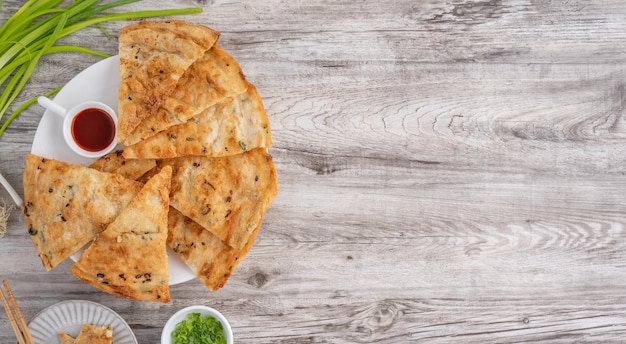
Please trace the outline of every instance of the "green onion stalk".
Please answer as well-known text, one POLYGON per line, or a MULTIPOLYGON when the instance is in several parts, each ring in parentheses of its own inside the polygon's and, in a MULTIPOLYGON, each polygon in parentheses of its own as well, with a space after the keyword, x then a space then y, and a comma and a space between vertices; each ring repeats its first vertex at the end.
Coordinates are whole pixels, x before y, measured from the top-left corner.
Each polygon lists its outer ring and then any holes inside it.
MULTIPOLYGON (((105 58, 110 55, 79 46, 54 45, 59 39, 89 26, 95 25, 101 29, 106 37, 111 37, 102 26, 102 22, 134 19, 193 14, 202 12, 202 8, 192 8, 157 10, 149 10, 109 14, 103 13, 107 10, 137 2, 142 0, 118 0, 103 4, 98 0, 77 0, 62 8, 62 0, 29 0, 0 27, 0 86, 2 92, 0 96, 0 138, 14 118, 35 102, 37 98, 28 100, 5 119, 5 115, 26 84, 33 73, 37 64, 43 56, 55 53, 83 53, 105 58)), ((45 94, 49 97, 61 88, 57 88, 45 94)), ((2 5, 0 0, 0 11, 2 5)))

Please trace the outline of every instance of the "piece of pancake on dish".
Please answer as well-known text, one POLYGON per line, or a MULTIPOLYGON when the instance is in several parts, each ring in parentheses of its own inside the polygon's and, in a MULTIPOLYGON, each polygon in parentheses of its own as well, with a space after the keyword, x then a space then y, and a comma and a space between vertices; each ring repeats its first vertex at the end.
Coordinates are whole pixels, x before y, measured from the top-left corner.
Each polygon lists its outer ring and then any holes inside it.
POLYGON ((158 164, 169 165, 173 167, 171 199, 170 205, 218 237, 228 245, 236 249, 242 249, 260 223, 263 215, 277 193, 277 182, 276 171, 270 155, 262 147, 240 154, 218 158, 196 157, 185 157, 161 160, 158 164))
POLYGON ((166 248, 170 185, 172 170, 170 166, 164 166, 159 173, 151 178, 120 214, 94 241, 69 271, 79 279, 103 291, 116 296, 139 300, 162 302, 169 302, 169 278, 166 248))
POLYGON ((180 79, 174 90, 166 99, 159 109, 153 114, 143 120, 124 141, 126 147, 135 144, 172 126, 183 123, 225 98, 244 93, 248 86, 243 73, 236 60, 216 44, 200 58, 194 62, 180 79))
POLYGON ((122 150, 117 150, 106 155, 93 162, 89 167, 104 172, 115 173, 119 174, 128 179, 136 180, 150 170, 156 166, 156 161, 153 159, 128 159, 124 158, 122 150))
POLYGON ((270 148, 272 141, 269 120, 260 97, 255 87, 250 85, 245 92, 232 98, 226 98, 206 110, 202 114, 192 117, 185 123, 171 127, 134 145, 125 148, 123 154, 130 161, 138 159, 172 158, 186 156, 202 156, 215 157, 232 155, 256 148, 270 148))
POLYGON ((90 242, 95 236, 106 228, 139 191, 143 184, 125 178, 117 174, 101 172, 90 168, 45 158, 27 153, 23 176, 25 213, 27 229, 45 268, 49 270, 90 242))
POLYGON ((100 326, 89 323, 85 323, 82 327, 80 332, 76 338, 71 337, 68 333, 59 333, 59 338, 62 344, 111 344, 113 336, 113 328, 110 326, 100 326))
POLYGON ((168 218, 168 235, 167 244, 210 290, 216 290, 223 287, 252 246, 261 226, 260 222, 250 236, 247 243, 239 250, 226 245, 222 240, 170 206, 168 218))
POLYGON ((60 344, 74 344, 75 338, 71 337, 69 334, 65 333, 59 333, 58 336, 59 336, 60 344))
POLYGON ((156 112, 176 86, 179 80, 187 69, 208 50, 214 45, 219 36, 218 32, 205 26, 178 20, 159 21, 144 21, 124 27, 119 34, 119 50, 120 86, 118 94, 118 142, 123 142, 127 137, 143 119, 156 112))

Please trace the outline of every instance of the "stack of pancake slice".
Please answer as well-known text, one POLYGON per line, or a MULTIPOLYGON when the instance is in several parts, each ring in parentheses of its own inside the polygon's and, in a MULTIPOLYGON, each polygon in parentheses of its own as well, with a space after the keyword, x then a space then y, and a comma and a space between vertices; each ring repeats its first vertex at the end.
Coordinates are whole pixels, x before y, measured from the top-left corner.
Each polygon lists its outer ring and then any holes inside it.
POLYGON ((140 300, 166 302, 170 301, 166 245, 178 255, 210 290, 222 288, 254 243, 264 214, 277 193, 277 174, 268 150, 272 142, 268 116, 256 88, 248 82, 236 60, 217 44, 219 33, 205 26, 183 21, 144 21, 122 28, 119 38, 120 83, 118 111, 118 139, 124 148, 101 158, 88 167, 75 165, 28 153, 23 177, 26 221, 29 233, 45 268, 50 270, 85 246, 89 245, 70 271, 78 278, 110 294, 140 300))

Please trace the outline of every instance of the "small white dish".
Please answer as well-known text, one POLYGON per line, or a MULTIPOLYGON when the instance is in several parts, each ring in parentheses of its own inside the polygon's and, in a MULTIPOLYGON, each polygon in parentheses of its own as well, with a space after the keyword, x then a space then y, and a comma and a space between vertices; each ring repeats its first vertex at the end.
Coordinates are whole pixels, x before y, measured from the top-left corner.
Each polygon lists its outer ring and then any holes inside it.
POLYGON ((176 327, 176 325, 182 321, 187 319, 187 315, 191 313, 199 313, 202 315, 209 315, 221 322, 227 344, 233 344, 234 342, 232 329, 227 319, 219 312, 211 307, 200 305, 194 305, 182 309, 172 315, 163 328, 161 339, 161 344, 172 344, 172 339, 171 334, 176 327))
POLYGON ((73 336, 77 336, 84 324, 89 323, 102 326, 111 326, 113 329, 113 343, 120 344, 136 344, 138 343, 131 328, 121 316, 109 308, 100 304, 94 302, 83 300, 70 300, 57 303, 46 308, 41 311, 29 322, 28 326, 35 343, 44 343, 55 344, 60 343, 58 335, 61 331, 73 336))
POLYGON ((39 96, 38 103, 43 107, 64 119, 62 129, 64 139, 67 145, 77 154, 87 158, 98 158, 107 154, 114 150, 117 145, 117 114, 111 107, 102 102, 92 100, 79 103, 68 110, 45 96, 39 96))

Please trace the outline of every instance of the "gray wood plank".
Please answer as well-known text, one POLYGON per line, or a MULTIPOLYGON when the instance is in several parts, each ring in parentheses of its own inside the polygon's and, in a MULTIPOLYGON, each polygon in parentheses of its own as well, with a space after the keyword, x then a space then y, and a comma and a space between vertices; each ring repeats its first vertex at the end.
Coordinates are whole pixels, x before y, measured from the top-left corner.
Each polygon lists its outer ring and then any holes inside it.
MULTIPOLYGON (((141 343, 157 343, 168 316, 186 305, 205 304, 221 310, 232 323, 237 343, 401 343, 622 342, 626 332, 626 243, 624 236, 626 205, 626 66, 626 2, 609 0, 597 2, 521 1, 267 1, 263 2, 150 0, 131 5, 134 9, 203 6, 204 14, 185 17, 221 30, 220 44, 237 58, 249 80, 258 87, 270 118, 274 141, 271 152, 279 175, 279 194, 266 215, 258 241, 224 288, 212 293, 196 280, 172 287, 172 303, 163 305, 135 302, 106 295, 76 280, 69 272, 70 260, 45 273, 18 214, 11 216, 8 234, 0 240, 0 278, 10 280, 27 319, 47 306, 67 299, 86 299, 105 304, 124 316, 141 343)), ((18 118, 0 140, 0 170, 20 192, 22 167, 43 110, 34 105, 18 118)), ((80 55, 55 55, 44 58, 18 103, 64 84, 99 58, 80 55)), ((63 39, 65 44, 79 44, 115 55, 118 42, 107 40, 96 27, 63 39)), ((14 340, 5 315, 0 313, 0 343, 14 340)), ((5 1, 0 19, 17 6, 17 1, 5 1)), ((104 24, 114 37, 125 22, 104 24)))

